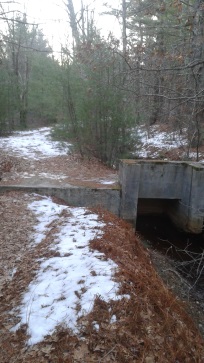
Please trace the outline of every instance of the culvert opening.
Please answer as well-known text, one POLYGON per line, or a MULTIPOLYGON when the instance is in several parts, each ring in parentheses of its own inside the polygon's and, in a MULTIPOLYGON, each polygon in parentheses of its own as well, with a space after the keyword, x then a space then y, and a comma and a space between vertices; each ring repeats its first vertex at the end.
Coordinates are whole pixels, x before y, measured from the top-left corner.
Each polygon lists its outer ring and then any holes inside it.
POLYGON ((170 258, 175 269, 179 273, 188 280, 190 286, 192 287, 191 292, 198 294, 200 298, 204 298, 204 234, 193 234, 185 232, 176 227, 166 213, 162 206, 167 204, 160 202, 152 207, 153 213, 150 213, 150 208, 147 209, 147 205, 140 205, 140 212, 137 217, 137 232, 140 236, 142 241, 147 247, 160 253, 170 258))
POLYGON ((154 215, 158 215, 164 214, 168 215, 168 213, 170 213, 172 209, 176 208, 179 203, 179 199, 157 199, 143 198, 139 198, 138 200, 137 211, 137 215, 150 215, 148 214, 154 215))

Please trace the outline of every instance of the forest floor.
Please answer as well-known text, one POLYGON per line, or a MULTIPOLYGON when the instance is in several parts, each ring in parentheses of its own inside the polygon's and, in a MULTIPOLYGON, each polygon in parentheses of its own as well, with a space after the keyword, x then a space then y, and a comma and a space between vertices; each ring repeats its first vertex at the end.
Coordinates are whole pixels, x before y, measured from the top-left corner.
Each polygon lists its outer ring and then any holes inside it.
MULTIPOLYGON (((204 327, 204 311, 198 307, 198 301, 188 301, 188 286, 182 278, 178 277, 167 259, 143 247, 132 226, 109 213, 101 210, 90 210, 82 208, 71 208, 60 200, 14 191, 0 195, 0 251, 0 363, 60 362, 73 363, 110 362, 179 363, 204 362, 204 346, 200 328, 204 327), (157 272, 156 267, 163 275, 164 281, 157 272)), ((69 144, 65 155, 59 155, 59 145, 53 143, 49 137, 48 129, 42 129, 37 138, 35 132, 24 134, 16 134, 16 140, 12 137, 1 140, 0 148, 2 152, 0 157, 1 185, 21 184, 25 182, 30 185, 49 182, 88 185, 95 182, 97 186, 111 185, 117 182, 117 173, 94 160, 83 160, 77 155, 69 154, 69 144), (28 143, 29 135, 33 137, 28 143)))
POLYGON ((70 184, 75 185, 87 186, 92 185, 97 188, 101 188, 111 186, 118 181, 118 176, 116 171, 107 167, 102 164, 95 158, 88 158, 82 159, 79 154, 71 152, 71 145, 68 143, 60 143, 51 139, 49 128, 42 128, 37 130, 22 132, 16 132, 13 136, 5 138, 1 138, 0 148, 1 152, 0 161, 1 185, 16 185, 23 184, 35 186, 48 183, 51 185, 61 185, 65 186, 70 184))

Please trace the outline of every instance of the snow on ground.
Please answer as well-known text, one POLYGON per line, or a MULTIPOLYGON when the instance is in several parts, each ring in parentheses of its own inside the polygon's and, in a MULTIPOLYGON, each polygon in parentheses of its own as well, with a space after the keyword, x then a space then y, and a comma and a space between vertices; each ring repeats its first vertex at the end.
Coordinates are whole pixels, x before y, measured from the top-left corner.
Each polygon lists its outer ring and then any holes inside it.
MULTIPOLYGON (((68 153, 72 144, 63 142, 63 146, 60 142, 52 140, 51 135, 51 127, 45 127, 36 130, 19 132, 14 132, 10 137, 0 138, 0 148, 9 153, 11 151, 15 152, 16 156, 20 156, 37 160, 45 158, 59 156, 68 154, 68 153)), ((187 138, 185 135, 185 130, 183 130, 183 134, 180 136, 178 132, 160 131, 159 125, 154 125, 149 128, 149 133, 142 125, 133 131, 133 138, 135 134, 135 140, 139 139, 136 144, 136 152, 133 154, 138 158, 159 158, 159 154, 161 150, 169 151, 180 147, 187 148, 187 138), (158 150, 151 150, 155 148, 158 150)), ((196 152, 190 152, 189 159, 196 160, 196 152)), ((106 184, 113 183, 106 180, 100 182, 106 184)), ((186 158, 185 152, 183 153, 184 160, 186 158)), ((55 179, 53 175, 48 177, 55 179)), ((66 178, 66 176, 62 176, 62 178, 66 178)))
MULTIPOLYGON (((54 236, 54 242, 50 247, 50 251, 57 251, 56 257, 44 258, 39 259, 39 269, 35 278, 30 284, 22 299, 19 309, 20 322, 13 328, 14 332, 23 324, 27 324, 27 332, 30 337, 28 344, 35 344, 43 340, 46 335, 52 334, 59 325, 66 326, 75 333, 80 332, 79 318, 87 314, 92 310, 95 296, 100 296, 106 301, 111 299, 117 300, 123 297, 118 293, 119 287, 113 276, 118 266, 111 260, 106 258, 104 254, 89 249, 89 241, 102 235, 102 229, 105 224, 98 220, 97 214, 91 213, 84 208, 72 208, 56 204, 50 198, 36 197, 35 201, 28 206, 36 215, 38 222, 35 228, 34 243, 30 246, 33 248, 47 237, 51 231, 52 223, 56 222, 58 230, 54 236)), ((15 133, 10 138, 0 138, 0 146, 6 151, 15 151, 17 155, 25 156, 27 158, 39 159, 66 154, 69 150, 69 143, 66 150, 60 147, 60 143, 52 140, 50 134, 50 127, 37 130, 15 133)), ((148 138, 146 132, 139 128, 138 133, 141 139, 141 145, 136 157, 144 158, 149 156, 148 146, 154 146, 160 148, 170 149, 177 148, 186 141, 172 133, 160 132, 152 127, 151 132, 153 136, 148 138)), ((107 184, 112 182, 104 178, 101 183, 107 184)), ((115 322, 116 316, 111 316, 110 321, 115 322)), ((41 173, 43 178, 49 174, 41 173)), ((99 327, 95 322, 96 330, 99 327)), ((53 175, 48 175, 53 178, 53 175)))
MULTIPOLYGON (((20 310, 20 323, 12 329, 15 331, 19 328, 21 324, 27 324, 30 337, 28 344, 30 345, 35 344, 43 340, 45 336, 54 332, 55 328, 61 324, 71 329, 76 334, 79 330, 76 319, 89 313, 93 307, 94 298, 100 295, 103 299, 107 301, 111 299, 116 300, 122 298, 117 293, 119 288, 118 284, 114 281, 113 276, 117 266, 112 260, 105 258, 105 255, 97 251, 90 250, 89 245, 89 241, 102 235, 102 228, 105 224, 99 221, 97 215, 89 212, 83 208, 72 208, 56 204, 50 198, 44 197, 31 203, 29 207, 37 216, 38 223, 35 228, 34 244, 39 244, 44 239, 51 228, 50 223, 56 220, 60 230, 55 235, 55 243, 50 246, 50 249, 58 252, 57 257, 53 257, 46 259, 41 259, 38 274, 30 284, 22 299, 20 310), (66 216, 61 219, 62 212, 66 216)), ((111 320, 115 321, 114 315, 111 320)))
POLYGON ((69 152, 69 148, 71 144, 66 143, 66 148, 63 142, 63 148, 60 142, 51 140, 51 134, 50 136, 51 130, 48 126, 40 129, 36 130, 29 131, 15 132, 10 136, 5 138, 0 138, 0 147, 4 149, 4 151, 9 151, 11 150, 15 152, 16 156, 23 156, 27 158, 36 159, 36 160, 44 158, 57 156, 61 155, 65 155, 69 152))
MULTIPOLYGON (((187 141, 185 137, 180 135, 176 132, 160 131, 157 126, 152 126, 150 130, 150 135, 148 135, 147 131, 142 128, 141 127, 137 129, 137 135, 139 136, 140 142, 140 146, 136 152, 137 157, 140 158, 146 158, 150 156, 150 152, 149 147, 152 146, 157 148, 161 150, 165 149, 166 150, 170 150, 178 148, 185 145, 187 141)), ((156 152, 151 154, 151 157, 158 157, 158 152, 156 152)))
MULTIPOLYGON (((194 151, 189 151, 188 146, 188 142, 186 134, 187 130, 183 129, 182 135, 180 135, 178 131, 173 132, 165 131, 160 131, 158 124, 153 126, 151 126, 149 134, 145 129, 141 127, 136 130, 136 135, 138 135, 140 140, 139 147, 136 146, 137 151, 133 154, 140 158, 148 158, 150 157, 156 159, 160 159, 161 151, 165 151, 176 150, 176 153, 178 153, 178 149, 180 148, 179 156, 181 160, 187 160, 196 161, 197 157, 197 153, 194 151)), ((199 152, 199 162, 204 164, 204 156, 202 152, 199 152)))
MULTIPOLYGON (((44 179, 55 179, 57 180, 62 179, 66 179, 67 177, 68 176, 61 174, 59 174, 55 175, 57 174, 45 173, 38 173, 38 177, 44 179)), ((26 178, 30 179, 31 177, 35 177, 35 174, 30 174, 32 173, 23 172, 25 173, 19 173, 19 177, 26 179, 26 178)))
POLYGON ((115 181, 105 180, 100 180, 100 183, 104 185, 110 185, 115 183, 115 181))

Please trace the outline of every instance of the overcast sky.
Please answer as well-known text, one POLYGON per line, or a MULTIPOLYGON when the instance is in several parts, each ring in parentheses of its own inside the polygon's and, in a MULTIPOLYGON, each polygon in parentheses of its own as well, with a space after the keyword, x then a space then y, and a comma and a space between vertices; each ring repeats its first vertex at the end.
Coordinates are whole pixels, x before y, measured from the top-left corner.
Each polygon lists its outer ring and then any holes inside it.
MULTIPOLYGON (((41 24, 39 26, 43 31, 45 35, 49 40, 50 44, 56 51, 60 49, 60 45, 64 43, 66 35, 70 33, 70 30, 68 28, 68 17, 66 11, 66 5, 63 3, 67 0, 17 0, 16 5, 9 5, 10 9, 25 11, 28 16, 28 21, 33 23, 33 22, 41 24)), ((105 36, 111 31, 117 36, 120 37, 120 28, 117 19, 111 16, 101 15, 99 14, 107 9, 103 4, 104 2, 119 10, 120 6, 122 0, 83 0, 84 5, 88 5, 90 10, 94 10, 96 25, 98 29, 101 29, 101 33, 105 36)), ((76 12, 79 12, 81 7, 81 0, 73 0, 74 7, 76 12)))

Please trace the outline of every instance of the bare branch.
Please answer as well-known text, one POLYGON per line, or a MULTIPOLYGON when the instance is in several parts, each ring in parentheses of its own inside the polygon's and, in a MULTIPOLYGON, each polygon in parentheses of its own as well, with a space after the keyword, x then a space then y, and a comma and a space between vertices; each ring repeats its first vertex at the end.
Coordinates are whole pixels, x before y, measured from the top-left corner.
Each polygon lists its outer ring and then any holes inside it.
POLYGON ((150 72, 167 71, 182 71, 187 69, 191 69, 199 65, 204 64, 204 59, 200 60, 195 60, 189 63, 188 64, 181 67, 167 67, 151 68, 147 68, 140 66, 136 68, 132 68, 131 72, 132 72, 139 69, 139 70, 144 71, 150 72))
MULTIPOLYGON (((49 49, 50 50, 41 50, 33 47, 27 46, 25 46, 16 42, 14 42, 10 40, 5 40, 6 43, 17 46, 20 48, 33 50, 33 51, 41 53, 46 53, 48 54, 53 53, 53 50, 49 49)), ((60 51, 59 53, 61 53, 60 51)))
POLYGON ((4 17, 0 16, 0 19, 13 22, 21 24, 36 26, 44 24, 42 23, 32 23, 22 20, 11 18, 4 17))

